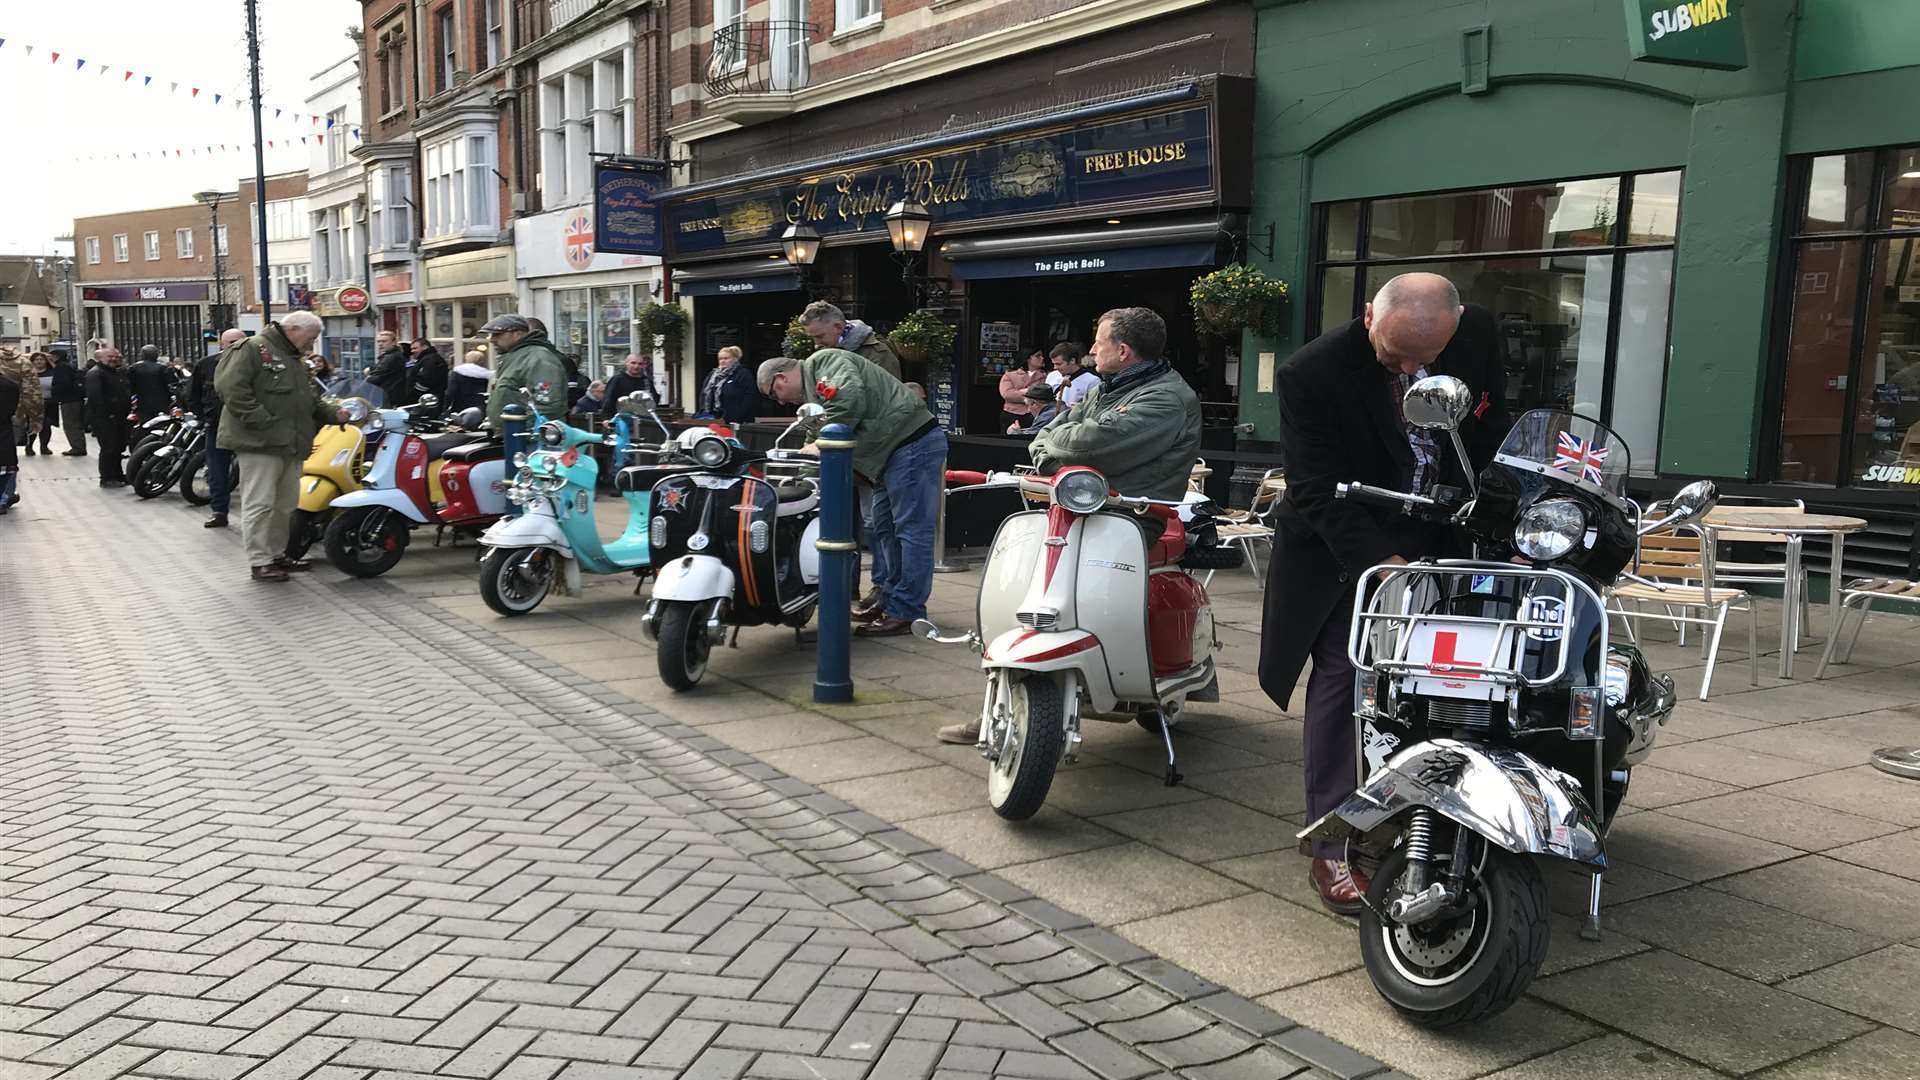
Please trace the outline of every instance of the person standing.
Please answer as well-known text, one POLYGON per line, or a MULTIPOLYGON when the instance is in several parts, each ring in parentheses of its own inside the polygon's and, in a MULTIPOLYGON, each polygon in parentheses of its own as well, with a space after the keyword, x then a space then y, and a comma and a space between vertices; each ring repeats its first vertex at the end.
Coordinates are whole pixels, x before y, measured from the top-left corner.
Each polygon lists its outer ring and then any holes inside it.
POLYGON ((730 345, 718 350, 716 367, 705 382, 700 399, 700 414, 716 417, 731 425, 751 423, 758 415, 760 395, 753 375, 742 365, 743 349, 730 345))
POLYGON ((394 331, 381 329, 376 335, 376 360, 366 376, 366 381, 380 391, 380 400, 373 402, 376 407, 393 408, 403 404, 402 396, 407 380, 406 370, 409 357, 408 350, 400 344, 394 331))
POLYGON ((502 426, 502 412, 507 405, 524 401, 522 390, 531 392, 536 421, 562 418, 566 412, 566 366, 560 353, 552 346, 544 332, 533 330, 527 319, 514 313, 494 317, 481 330, 490 337, 491 352, 495 359, 495 371, 487 402, 488 424, 498 432, 502 426))
POLYGON ((601 412, 603 418, 610 417, 617 408, 619 400, 625 396, 637 391, 652 395, 656 392, 648 365, 643 357, 636 353, 629 353, 624 358, 621 371, 617 372, 606 382, 605 399, 601 412))
POLYGON ((417 339, 412 343, 413 351, 412 363, 407 367, 408 397, 409 402, 416 402, 430 395, 444 402, 446 396, 449 372, 447 362, 428 339, 417 339))
POLYGON ((1036 347, 1029 354, 1023 367, 1010 369, 1000 377, 998 389, 1002 402, 1002 421, 1009 429, 1030 427, 1035 408, 1026 391, 1037 383, 1043 383, 1049 370, 1049 361, 1046 351, 1036 347))
POLYGON ((104 344, 94 353, 94 362, 85 373, 86 421, 93 431, 99 452, 98 471, 100 486, 111 488, 124 487, 126 483, 122 458, 127 448, 128 432, 127 415, 134 399, 126 374, 122 369, 123 358, 119 350, 109 344, 104 344))
MULTIPOLYGON (((1265 588, 1259 679, 1264 692, 1284 710, 1302 670, 1311 659, 1304 718, 1305 782, 1310 821, 1335 809, 1356 789, 1358 779, 1353 720, 1354 670, 1346 655, 1355 583, 1372 566, 1450 553, 1454 539, 1441 527, 1335 496, 1335 484, 1350 481, 1421 494, 1439 483, 1465 485, 1462 467, 1431 433, 1407 424, 1400 404, 1405 391, 1419 377, 1444 373, 1464 380, 1480 405, 1460 430, 1475 468, 1489 460, 1510 424, 1503 406, 1504 368, 1501 339, 1492 315, 1483 308, 1462 306, 1453 283, 1435 274, 1411 273, 1389 280, 1366 307, 1362 317, 1333 328, 1289 357, 1275 374, 1288 488, 1275 513, 1274 549, 1265 588)), ((1315 845, 1308 876, 1323 905, 1338 914, 1358 914, 1369 883, 1337 845, 1319 843, 1315 845)))
POLYGON ((808 305, 801 314, 802 327, 818 349, 843 349, 857 354, 880 367, 897 380, 903 378, 900 359, 889 342, 869 325, 859 319, 847 320, 839 307, 826 301, 816 301, 808 305))
POLYGON ((1046 380, 1055 389, 1057 407, 1063 412, 1071 408, 1100 385, 1100 376, 1082 366, 1083 352, 1077 344, 1062 341, 1049 352, 1054 371, 1046 380))
POLYGON ((464 361, 450 372, 447 381, 445 401, 445 415, 454 416, 468 408, 485 406, 488 388, 493 373, 488 366, 488 354, 484 351, 476 349, 466 353, 464 361))
POLYGON ((780 356, 760 364, 757 382, 761 392, 784 404, 817 403, 826 411, 820 424, 846 423, 854 432, 853 470, 872 485, 873 542, 877 553, 883 554, 887 577, 876 576, 875 587, 883 596, 873 620, 857 627, 854 634, 868 638, 909 634, 913 620, 924 617, 932 586, 934 537, 948 438, 924 403, 876 363, 843 349, 821 349, 802 361, 780 356))
POLYGON ((218 445, 234 453, 239 460, 242 538, 253 581, 286 582, 289 572, 309 570, 309 562, 286 555, 290 518, 298 503, 298 479, 320 425, 344 422, 345 412, 324 402, 301 357, 321 334, 322 320, 311 311, 294 311, 256 336, 229 348, 215 369, 214 388, 222 403, 218 445))
POLYGON ((70 354, 55 352, 52 370, 52 403, 58 408, 61 427, 69 446, 62 456, 87 456, 87 443, 86 396, 81 374, 75 366, 70 354))
POLYGON ((138 361, 127 370, 126 378, 134 397, 134 407, 138 423, 143 424, 148 420, 172 409, 175 403, 176 384, 172 370, 162 362, 159 347, 149 344, 141 347, 138 361))
POLYGON ((196 365, 189 381, 188 405, 206 428, 204 470, 208 488, 210 517, 202 525, 206 528, 228 528, 231 493, 230 483, 233 466, 233 453, 219 444, 218 431, 222 403, 214 385, 219 363, 227 351, 248 337, 245 331, 236 328, 223 331, 218 340, 218 347, 196 365))
MULTIPOLYGON (((43 405, 38 378, 28 361, 11 348, 0 346, 0 414, 10 426, 24 432, 31 446, 40 433, 43 414, 43 405)), ((15 440, 9 437, 0 449, 0 515, 5 513, 21 499, 17 493, 19 461, 15 440)))
MULTIPOLYGON (((53 357, 46 352, 36 351, 29 358, 38 387, 42 404, 42 412, 38 434, 38 453, 47 456, 52 456, 51 439, 53 430, 59 426, 60 420, 59 409, 52 396, 53 368, 53 357)), ((30 439, 25 443, 28 456, 35 455, 35 440, 30 439)))

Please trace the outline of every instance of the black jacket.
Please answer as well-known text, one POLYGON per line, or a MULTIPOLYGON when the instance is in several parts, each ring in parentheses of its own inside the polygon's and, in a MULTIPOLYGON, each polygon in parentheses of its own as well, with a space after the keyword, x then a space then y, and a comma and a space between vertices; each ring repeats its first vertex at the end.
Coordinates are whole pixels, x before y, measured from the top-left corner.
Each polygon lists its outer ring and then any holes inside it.
POLYGON ((616 411, 620 399, 634 391, 643 391, 651 395, 658 393, 651 379, 651 372, 644 368, 640 376, 629 375, 623 368, 608 380, 605 390, 605 402, 600 411, 601 417, 609 417, 616 411))
POLYGON ((86 396, 81 374, 69 360, 61 360, 52 367, 52 386, 51 401, 56 404, 83 402, 86 396))
POLYGON ((414 359, 407 369, 409 384, 409 401, 417 401, 428 394, 445 401, 449 371, 446 361, 434 348, 430 348, 414 359))
POLYGON ((710 384, 704 386, 699 408, 700 413, 716 415, 730 424, 741 424, 751 422, 758 416, 760 397, 754 373, 748 370, 744 363, 735 363, 721 378, 717 386, 710 384))
POLYGON ((177 383, 172 369, 155 361, 144 360, 134 363, 126 372, 126 379, 137 402, 137 413, 143 421, 168 410, 173 406, 177 383))
POLYGON ((96 432, 111 430, 111 426, 117 424, 124 427, 127 415, 132 403, 132 393, 127 376, 122 370, 96 362, 84 375, 88 424, 96 432))
MULTIPOLYGON (((1275 535, 1267 582, 1259 675, 1263 690, 1283 708, 1324 624, 1368 568, 1390 558, 1452 553, 1450 533, 1407 517, 1335 497, 1335 484, 1348 480, 1400 491, 1410 490, 1415 459, 1394 406, 1389 372, 1377 360, 1361 319, 1334 328, 1295 352, 1275 372, 1287 490, 1274 515, 1275 535)), ((1476 469, 1487 464, 1512 423, 1504 406, 1504 344, 1490 312, 1468 304, 1453 339, 1426 371, 1463 379, 1480 405, 1460 430, 1476 469)), ((1464 473, 1445 433, 1437 433, 1440 484, 1464 485, 1464 473)))
POLYGON ((366 376, 366 380, 381 391, 385 400, 379 405, 390 408, 409 403, 414 399, 403 397, 407 384, 407 369, 408 356, 407 351, 397 346, 380 354, 366 376))
POLYGON ((187 407, 205 424, 217 425, 222 403, 214 388, 213 380, 219 362, 225 354, 223 350, 211 353, 196 364, 189 382, 187 407))

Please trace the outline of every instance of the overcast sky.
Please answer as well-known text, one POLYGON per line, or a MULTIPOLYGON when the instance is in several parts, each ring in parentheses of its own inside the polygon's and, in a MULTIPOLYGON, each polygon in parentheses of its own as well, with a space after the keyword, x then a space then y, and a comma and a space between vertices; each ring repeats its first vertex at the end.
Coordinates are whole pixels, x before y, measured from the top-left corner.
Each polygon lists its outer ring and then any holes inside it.
MULTIPOLYGON (((194 192, 212 187, 230 190, 253 172, 251 111, 231 102, 248 87, 243 0, 0 0, 0 213, 0 254, 67 252, 52 237, 70 232, 73 217, 189 202, 194 192), (117 153, 152 153, 134 160, 74 160, 117 153)), ((353 51, 345 31, 359 22, 358 0, 261 0, 262 87, 267 138, 276 142, 266 161, 268 173, 306 168, 310 150, 298 138, 324 129, 292 117, 308 96, 310 77, 353 51)))

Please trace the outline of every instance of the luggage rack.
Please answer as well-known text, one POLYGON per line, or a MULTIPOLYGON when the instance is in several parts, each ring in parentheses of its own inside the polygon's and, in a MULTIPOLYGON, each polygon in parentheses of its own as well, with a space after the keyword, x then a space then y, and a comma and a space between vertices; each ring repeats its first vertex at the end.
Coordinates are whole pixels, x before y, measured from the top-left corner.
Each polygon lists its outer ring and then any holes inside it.
MULTIPOLYGON (((1459 560, 1445 560, 1404 565, 1382 564, 1369 569, 1360 581, 1366 606, 1355 606, 1347 654, 1358 672, 1443 679, 1471 678, 1479 685, 1542 688, 1558 683, 1566 674, 1578 600, 1589 599, 1597 610, 1604 610, 1601 600, 1585 582, 1565 572, 1509 564, 1459 560), (1493 618, 1414 610, 1414 599, 1422 584, 1445 578, 1474 577, 1551 580, 1566 590, 1557 618, 1493 618), (1485 655, 1442 668, 1408 657, 1417 626, 1495 627, 1493 644, 1485 655), (1552 668, 1545 676, 1530 678, 1506 659, 1514 656, 1521 633, 1534 634, 1552 668), (1397 600, 1400 610, 1382 610, 1383 605, 1397 600), (1384 648, 1390 648, 1391 656, 1379 657, 1384 648)), ((1607 655, 1607 623, 1600 620, 1600 655, 1607 655)))

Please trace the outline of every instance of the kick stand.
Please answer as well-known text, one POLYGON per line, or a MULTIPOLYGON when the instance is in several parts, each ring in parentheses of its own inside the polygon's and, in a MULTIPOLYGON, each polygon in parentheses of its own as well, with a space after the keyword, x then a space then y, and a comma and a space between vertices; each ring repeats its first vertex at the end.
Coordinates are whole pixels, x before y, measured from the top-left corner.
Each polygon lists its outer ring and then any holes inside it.
POLYGON ((1155 710, 1166 751, 1168 760, 1164 786, 1172 787, 1181 783, 1183 776, 1177 771, 1175 755, 1171 740, 1170 724, 1164 710, 1155 710))
POLYGON ((441 546, 443 536, 446 530, 445 525, 440 525, 436 529, 433 547, 438 548, 441 546))
POLYGON ((734 625, 728 646, 731 649, 738 649, 738 640, 742 627, 739 625, 734 625))
POLYGON ((802 646, 817 643, 818 639, 818 631, 812 628, 804 627, 795 627, 796 646, 802 646))
POLYGON ((1600 912, 1603 871, 1596 871, 1591 874, 1590 891, 1587 914, 1580 931, 1581 938, 1586 941, 1597 942, 1602 939, 1600 912))

